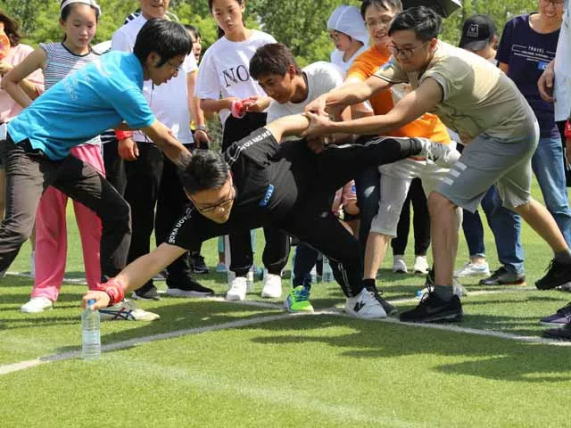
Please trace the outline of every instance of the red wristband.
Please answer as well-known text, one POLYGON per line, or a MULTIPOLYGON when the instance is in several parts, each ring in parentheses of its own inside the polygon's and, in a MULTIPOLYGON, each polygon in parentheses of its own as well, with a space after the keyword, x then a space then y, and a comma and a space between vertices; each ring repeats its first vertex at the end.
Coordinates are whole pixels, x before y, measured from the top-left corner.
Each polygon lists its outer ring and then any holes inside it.
POLYGON ((100 291, 104 291, 110 297, 110 302, 108 306, 112 306, 117 304, 121 302, 124 298, 125 294, 125 287, 118 281, 114 278, 110 278, 106 283, 102 284, 98 289, 100 291))
POLYGON ((564 134, 566 138, 571 138, 571 122, 569 119, 565 124, 564 130, 564 134))
POLYGON ((127 138, 131 138, 133 135, 133 131, 127 131, 115 130, 115 133, 118 140, 123 140, 127 138))

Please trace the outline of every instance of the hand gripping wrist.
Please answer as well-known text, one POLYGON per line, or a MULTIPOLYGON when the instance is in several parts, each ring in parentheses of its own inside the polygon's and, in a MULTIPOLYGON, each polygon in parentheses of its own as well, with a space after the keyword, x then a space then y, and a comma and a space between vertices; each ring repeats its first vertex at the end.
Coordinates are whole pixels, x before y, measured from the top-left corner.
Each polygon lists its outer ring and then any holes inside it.
POLYGON ((119 281, 114 278, 111 278, 105 283, 101 285, 98 289, 99 291, 103 291, 110 297, 110 301, 108 306, 112 306, 117 304, 121 302, 124 298, 125 294, 125 287, 119 281))

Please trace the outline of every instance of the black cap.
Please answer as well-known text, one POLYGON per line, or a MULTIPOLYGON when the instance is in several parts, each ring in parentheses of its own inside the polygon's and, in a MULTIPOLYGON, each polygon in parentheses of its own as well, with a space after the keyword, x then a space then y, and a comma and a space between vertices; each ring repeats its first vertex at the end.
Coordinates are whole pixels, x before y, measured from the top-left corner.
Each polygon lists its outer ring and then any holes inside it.
POLYGON ((474 15, 465 21, 463 25, 462 34, 459 47, 473 51, 479 51, 485 48, 488 44, 490 40, 496 33, 496 28, 492 19, 486 15, 474 15))

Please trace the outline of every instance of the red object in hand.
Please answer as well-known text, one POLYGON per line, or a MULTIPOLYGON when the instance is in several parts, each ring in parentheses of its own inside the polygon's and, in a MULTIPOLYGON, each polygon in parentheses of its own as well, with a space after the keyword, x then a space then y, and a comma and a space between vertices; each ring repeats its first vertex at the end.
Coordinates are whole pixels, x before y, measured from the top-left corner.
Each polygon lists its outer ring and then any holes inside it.
POLYGON ((231 108, 231 112, 232 116, 239 119, 244 117, 246 113, 246 110, 244 104, 241 100, 233 100, 231 108))
POLYGON ((7 56, 11 46, 9 38, 2 32, 0 34, 0 60, 4 59, 7 56))
POLYGON ((114 278, 110 278, 106 283, 102 284, 98 287, 98 291, 103 291, 108 294, 109 298, 110 298, 110 302, 108 306, 112 306, 117 304, 121 302, 124 298, 125 287, 118 281, 114 278))
POLYGON ((569 119, 565 124, 564 130, 564 134, 567 139, 571 138, 571 122, 569 119))

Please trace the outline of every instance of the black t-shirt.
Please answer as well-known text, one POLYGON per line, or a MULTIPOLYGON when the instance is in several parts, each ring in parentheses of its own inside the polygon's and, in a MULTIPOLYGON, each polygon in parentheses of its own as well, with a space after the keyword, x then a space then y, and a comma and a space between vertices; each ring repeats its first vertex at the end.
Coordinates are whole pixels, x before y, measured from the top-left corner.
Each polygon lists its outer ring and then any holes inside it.
MULTIPOLYGON (((297 185, 304 182, 303 176, 315 170, 315 156, 307 147, 305 140, 288 141, 280 144, 276 141, 272 133, 264 127, 253 132, 247 137, 230 145, 224 153, 224 157, 230 168, 236 192, 231 214, 226 226, 233 228, 238 227, 246 228, 259 226, 267 221, 280 221, 287 218, 300 196, 305 193, 304 186, 297 185)), ((195 209, 190 209, 174 226, 166 242, 185 248, 191 248, 197 238, 205 232, 203 228, 215 228, 215 223, 203 217, 195 209)))
POLYGON ((267 214, 277 217, 287 215, 287 211, 294 205, 303 189, 298 188, 299 176, 310 170, 310 164, 314 159, 313 153, 309 151, 304 140, 289 141, 279 144, 268 129, 263 128, 253 132, 247 137, 229 146, 224 155, 230 167, 237 193, 233 208, 240 211, 244 208, 255 211, 255 207, 261 208, 267 214))

